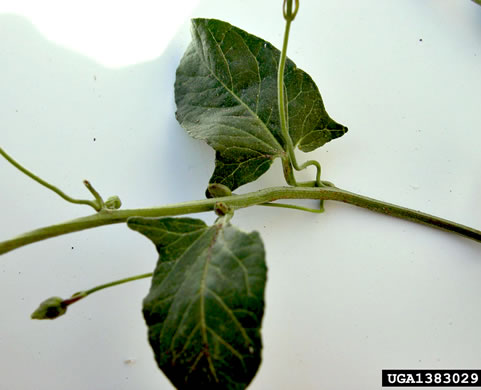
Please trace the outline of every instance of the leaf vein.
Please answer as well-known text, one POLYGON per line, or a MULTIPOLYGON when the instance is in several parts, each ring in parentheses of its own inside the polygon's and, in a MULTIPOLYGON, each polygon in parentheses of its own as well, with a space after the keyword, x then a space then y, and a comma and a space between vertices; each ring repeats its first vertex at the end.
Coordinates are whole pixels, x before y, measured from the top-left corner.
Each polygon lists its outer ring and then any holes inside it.
POLYGON ((225 311, 229 316, 237 327, 245 342, 248 344, 252 341, 250 339, 242 325, 229 307, 225 302, 222 297, 221 297, 213 290, 208 287, 205 288, 214 296, 214 297, 220 304, 225 311))
POLYGON ((228 342, 218 334, 212 329, 208 327, 208 331, 223 345, 233 354, 240 360, 244 368, 245 368, 245 364, 244 363, 242 354, 238 351, 228 342))
POLYGON ((238 264, 242 270, 244 278, 244 282, 246 290, 248 295, 251 296, 253 295, 250 289, 250 287, 248 279, 248 271, 246 267, 239 257, 226 245, 224 247, 225 249, 238 264))
POLYGON ((172 363, 175 363, 176 359, 181 356, 191 343, 192 339, 200 326, 198 323, 192 330, 190 334, 188 335, 183 347, 180 352, 176 353, 175 354, 175 350, 173 347, 173 343, 172 341, 171 346, 170 348, 173 353, 173 356, 172 363))
POLYGON ((213 78, 217 80, 240 104, 248 111, 266 132, 273 142, 275 146, 279 147, 279 152, 284 150, 272 133, 267 127, 265 123, 252 111, 250 107, 235 94, 233 90, 223 83, 217 76, 202 60, 200 57, 201 62, 207 69, 211 74, 213 78))

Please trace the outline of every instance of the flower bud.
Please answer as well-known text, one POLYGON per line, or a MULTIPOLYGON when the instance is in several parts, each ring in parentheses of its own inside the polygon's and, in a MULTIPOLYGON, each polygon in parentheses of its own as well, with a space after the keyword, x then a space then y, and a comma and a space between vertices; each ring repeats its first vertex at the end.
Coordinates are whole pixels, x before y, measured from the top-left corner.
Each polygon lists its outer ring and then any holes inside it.
POLYGON ((216 198, 220 197, 231 196, 232 194, 231 190, 226 186, 222 184, 218 183, 210 183, 207 188, 206 193, 206 197, 209 198, 216 198))
POLYGON ((112 196, 108 198, 105 203, 105 207, 110 210, 118 209, 121 207, 122 203, 119 197, 117 196, 112 196))
POLYGON ((49 319, 54 319, 66 313, 67 307, 63 302, 64 300, 59 297, 51 297, 42 302, 36 310, 31 314, 31 318, 40 320, 49 319))

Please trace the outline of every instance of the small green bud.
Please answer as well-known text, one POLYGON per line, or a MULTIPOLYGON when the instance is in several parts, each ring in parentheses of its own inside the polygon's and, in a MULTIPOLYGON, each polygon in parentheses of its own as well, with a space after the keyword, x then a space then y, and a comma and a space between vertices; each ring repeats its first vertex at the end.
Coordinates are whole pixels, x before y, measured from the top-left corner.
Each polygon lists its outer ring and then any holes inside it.
POLYGON ((226 203, 222 202, 216 202, 214 206, 214 210, 217 215, 221 217, 221 216, 225 216, 227 214, 232 213, 232 210, 226 203))
POLYGON ((40 320, 49 319, 54 319, 66 313, 67 307, 64 303, 63 299, 59 297, 51 297, 42 302, 36 310, 31 314, 31 318, 40 320))
POLYGON ((232 194, 231 190, 226 186, 222 184, 218 183, 210 183, 207 188, 206 193, 206 197, 209 198, 216 198, 220 197, 231 196, 232 194))
POLYGON ((105 205, 106 208, 111 210, 118 209, 121 207, 122 203, 119 197, 117 196, 111 196, 106 200, 105 205))

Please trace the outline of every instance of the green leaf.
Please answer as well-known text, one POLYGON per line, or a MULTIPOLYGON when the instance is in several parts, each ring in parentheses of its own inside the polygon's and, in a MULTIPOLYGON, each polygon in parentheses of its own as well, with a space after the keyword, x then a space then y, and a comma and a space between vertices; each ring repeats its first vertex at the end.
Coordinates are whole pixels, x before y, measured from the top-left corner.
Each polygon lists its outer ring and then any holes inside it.
POLYGON ((261 350, 262 346, 260 330, 264 307, 264 293, 266 277, 265 252, 258 232, 247 234, 220 219, 215 225, 208 227, 203 221, 189 218, 161 218, 155 219, 135 217, 128 220, 128 226, 144 235, 154 243, 159 254, 159 259, 153 275, 151 288, 143 303, 143 313, 149 329, 149 339, 159 367, 178 389, 245 389, 256 373, 261 361, 261 350))
MULTIPOLYGON (((192 19, 192 42, 185 53, 177 70, 175 86, 175 96, 177 107, 176 118, 192 137, 204 140, 216 150, 216 166, 210 182, 224 184, 232 190, 257 178, 267 171, 275 158, 285 156, 286 151, 280 128, 277 92, 277 75, 280 52, 269 43, 225 22, 213 19, 192 19)), ((299 69, 289 58, 286 63, 285 82, 289 132, 294 145, 304 152, 308 152, 345 133, 348 129, 330 118, 325 109, 317 87, 309 75, 299 69)))
POLYGON ((481 5, 481 0, 472 0, 479 5, 481 5))

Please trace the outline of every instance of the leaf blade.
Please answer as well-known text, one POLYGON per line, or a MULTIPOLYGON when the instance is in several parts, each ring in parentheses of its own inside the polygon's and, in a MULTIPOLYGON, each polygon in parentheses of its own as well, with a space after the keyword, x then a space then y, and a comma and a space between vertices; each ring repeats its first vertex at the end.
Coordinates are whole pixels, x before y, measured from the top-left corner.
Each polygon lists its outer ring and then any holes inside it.
MULTIPOLYGON (((257 179, 269 168, 275 158, 287 155, 281 134, 277 98, 277 70, 280 52, 269 43, 225 22, 213 19, 192 19, 192 41, 177 70, 175 89, 177 109, 176 116, 179 122, 191 136, 205 141, 216 150, 216 167, 210 182, 218 182, 230 186, 231 190, 257 179), (235 165, 243 165, 242 169, 236 169, 235 165), (243 153, 234 153, 241 148, 243 153), (235 179, 232 172, 237 172, 235 179)), ((348 129, 332 120, 327 114, 317 87, 308 74, 297 68, 292 61, 287 60, 285 78, 289 132, 294 144, 304 151, 310 151, 344 134, 348 129)))
POLYGON ((159 253, 159 260, 153 277, 151 290, 144 300, 143 312, 149 328, 149 339, 159 366, 176 387, 182 389, 198 388, 201 384, 216 389, 244 389, 255 375, 261 360, 261 343, 260 329, 264 306, 264 292, 266 276, 265 256, 262 242, 257 232, 247 234, 230 225, 216 225, 208 227, 201 221, 188 218, 167 218, 151 219, 136 217, 128 220, 129 227, 148 237, 156 246, 159 253))

